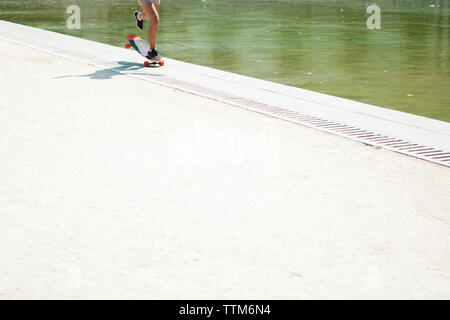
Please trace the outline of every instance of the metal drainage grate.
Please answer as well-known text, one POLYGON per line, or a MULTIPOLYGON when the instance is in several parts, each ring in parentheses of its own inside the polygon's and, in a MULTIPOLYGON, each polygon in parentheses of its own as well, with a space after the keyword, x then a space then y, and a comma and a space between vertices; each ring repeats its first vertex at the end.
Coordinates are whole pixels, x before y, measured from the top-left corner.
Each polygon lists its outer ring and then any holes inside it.
POLYGON ((297 112, 279 107, 266 104, 252 100, 217 91, 181 81, 168 78, 162 78, 156 80, 152 79, 152 81, 160 84, 206 97, 229 104, 264 114, 323 131, 341 136, 373 146, 377 146, 392 150, 396 152, 422 159, 448 167, 450 167, 450 150, 441 150, 407 141, 390 136, 380 134, 344 124, 297 112))

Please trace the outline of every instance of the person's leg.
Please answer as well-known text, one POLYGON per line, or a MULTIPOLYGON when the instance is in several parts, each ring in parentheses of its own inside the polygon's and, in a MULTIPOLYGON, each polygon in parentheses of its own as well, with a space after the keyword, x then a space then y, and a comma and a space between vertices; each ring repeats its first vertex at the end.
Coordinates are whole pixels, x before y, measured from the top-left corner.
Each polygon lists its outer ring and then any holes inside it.
POLYGON ((154 49, 156 46, 156 42, 157 34, 159 26, 159 16, 158 12, 160 7, 159 4, 155 4, 151 2, 147 1, 139 1, 140 4, 144 12, 142 13, 141 14, 141 19, 149 19, 150 21, 150 26, 148 30, 148 38, 151 49, 154 49))
MULTIPOLYGON (((143 19, 149 19, 145 13, 146 12, 141 12, 140 18, 143 19)), ((160 5, 158 4, 154 4, 155 7, 159 14, 159 11, 160 5)))
POLYGON ((148 18, 145 13, 146 12, 141 12, 140 15, 140 19, 145 20, 143 19, 148 19, 148 18))

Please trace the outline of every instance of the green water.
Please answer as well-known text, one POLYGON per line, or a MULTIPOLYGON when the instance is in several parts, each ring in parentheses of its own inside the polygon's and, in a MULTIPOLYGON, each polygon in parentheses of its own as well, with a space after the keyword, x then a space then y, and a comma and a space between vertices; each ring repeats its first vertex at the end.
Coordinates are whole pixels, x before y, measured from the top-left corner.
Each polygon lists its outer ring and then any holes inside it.
MULTIPOLYGON (((161 0, 161 20, 158 49, 164 56, 242 74, 416 114, 450 122, 450 77, 449 58, 450 0, 278 0, 161 0), (369 30, 366 26, 367 15, 366 7, 376 3, 381 9, 381 30, 369 30)), ((138 33, 132 15, 133 11, 139 7, 136 0, 64 0, 60 1, 44 0, 0 0, 0 19, 16 22, 119 46, 124 46, 125 35, 138 33), (81 30, 69 30, 66 26, 66 9, 71 3, 81 7, 81 30)))

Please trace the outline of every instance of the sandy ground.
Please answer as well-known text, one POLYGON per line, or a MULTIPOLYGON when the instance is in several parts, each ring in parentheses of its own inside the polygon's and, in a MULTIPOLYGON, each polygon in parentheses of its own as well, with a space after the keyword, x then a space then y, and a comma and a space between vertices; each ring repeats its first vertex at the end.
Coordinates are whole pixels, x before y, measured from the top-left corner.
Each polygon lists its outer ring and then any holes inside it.
POLYGON ((450 298, 450 169, 385 150, 368 147, 352 141, 217 102, 6 42, 0 41, 0 227, 0 298, 171 298, 198 299, 395 298, 450 298))

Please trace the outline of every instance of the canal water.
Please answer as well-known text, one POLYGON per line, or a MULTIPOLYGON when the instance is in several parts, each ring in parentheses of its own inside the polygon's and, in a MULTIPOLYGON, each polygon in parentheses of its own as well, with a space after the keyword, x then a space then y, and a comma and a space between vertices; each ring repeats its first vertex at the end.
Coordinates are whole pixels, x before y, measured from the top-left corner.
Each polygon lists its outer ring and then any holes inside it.
MULTIPOLYGON (((384 107, 403 111, 450 122, 450 69, 449 58, 450 0, 169 0, 161 0, 161 22, 157 48, 163 56, 329 94, 384 107)), ((126 34, 140 34, 145 37, 147 32, 138 32, 134 24, 133 11, 139 8, 136 0, 0 0, 0 19, 24 24, 123 47, 126 34), (79 5, 81 21, 80 29, 69 29, 66 23, 69 16, 65 10, 71 5, 79 5)))

